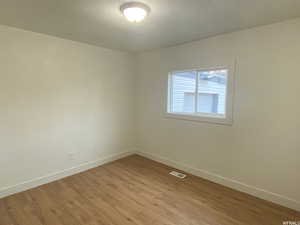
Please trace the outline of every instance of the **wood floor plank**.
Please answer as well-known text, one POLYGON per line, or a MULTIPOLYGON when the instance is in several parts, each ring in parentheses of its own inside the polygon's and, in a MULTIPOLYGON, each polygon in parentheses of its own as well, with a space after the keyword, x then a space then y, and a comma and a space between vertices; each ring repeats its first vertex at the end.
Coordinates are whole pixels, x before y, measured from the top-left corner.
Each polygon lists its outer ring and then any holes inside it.
POLYGON ((279 225, 286 221, 300 221, 300 213, 275 204, 191 175, 182 180, 169 175, 169 172, 174 169, 167 166, 136 155, 133 155, 99 167, 20 193, 0 199, 0 225, 262 225, 279 225))

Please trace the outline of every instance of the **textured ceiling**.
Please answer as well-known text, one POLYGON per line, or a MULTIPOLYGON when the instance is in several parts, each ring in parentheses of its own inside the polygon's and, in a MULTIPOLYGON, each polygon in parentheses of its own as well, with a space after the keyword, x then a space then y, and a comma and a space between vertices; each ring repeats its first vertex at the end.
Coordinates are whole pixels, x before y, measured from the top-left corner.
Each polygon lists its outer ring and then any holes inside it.
POLYGON ((73 40, 110 48, 136 52, 170 46, 236 30, 277 22, 297 17, 300 17, 300 0, 141 0, 151 7, 151 13, 146 20, 138 24, 133 24, 127 21, 122 15, 119 10, 120 5, 127 1, 121 0, 0 0, 0 24, 7 25, 73 40))

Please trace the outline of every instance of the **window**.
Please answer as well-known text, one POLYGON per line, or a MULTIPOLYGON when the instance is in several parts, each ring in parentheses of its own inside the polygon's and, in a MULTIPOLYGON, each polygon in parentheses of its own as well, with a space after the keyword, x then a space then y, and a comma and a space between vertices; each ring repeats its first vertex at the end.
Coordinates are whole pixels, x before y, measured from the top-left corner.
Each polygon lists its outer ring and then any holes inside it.
POLYGON ((229 69, 223 68, 222 69, 200 70, 179 71, 170 73, 169 77, 168 98, 168 106, 167 115, 175 118, 184 119, 197 120, 207 122, 212 122, 230 124, 232 119, 231 114, 232 94, 231 96, 232 90, 229 90, 232 86, 229 81, 231 81, 229 74, 229 69))

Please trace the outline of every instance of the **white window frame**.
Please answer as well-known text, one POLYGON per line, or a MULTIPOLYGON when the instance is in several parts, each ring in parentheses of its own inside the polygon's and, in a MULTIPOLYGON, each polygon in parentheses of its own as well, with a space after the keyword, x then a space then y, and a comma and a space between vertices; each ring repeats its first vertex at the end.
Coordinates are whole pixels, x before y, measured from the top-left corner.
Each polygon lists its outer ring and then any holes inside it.
MULTIPOLYGON (((220 124, 229 125, 233 125, 233 108, 234 86, 234 66, 221 66, 219 67, 199 68, 195 69, 181 70, 177 70, 173 71, 168 74, 167 100, 165 117, 168 118, 186 120, 201 122, 220 124), (171 104, 172 98, 172 88, 173 90, 172 74, 178 72, 197 71, 197 74, 202 71, 211 71, 214 70, 228 70, 227 76, 226 91, 226 96, 225 115, 212 114, 208 113, 185 113, 173 112, 171 111, 172 103, 171 104)), ((197 75, 196 88, 196 93, 198 93, 198 77, 197 75)), ((196 108, 199 100, 195 99, 196 108)), ((195 96, 197 99, 197 94, 195 96)))

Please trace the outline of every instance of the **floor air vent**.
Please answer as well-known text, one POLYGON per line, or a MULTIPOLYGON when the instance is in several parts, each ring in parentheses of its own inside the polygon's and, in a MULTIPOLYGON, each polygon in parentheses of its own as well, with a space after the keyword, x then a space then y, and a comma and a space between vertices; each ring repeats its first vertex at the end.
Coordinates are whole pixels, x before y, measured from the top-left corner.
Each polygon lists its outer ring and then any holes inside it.
POLYGON ((179 178, 182 179, 186 177, 186 175, 175 171, 171 171, 173 172, 170 172, 170 174, 179 178))

